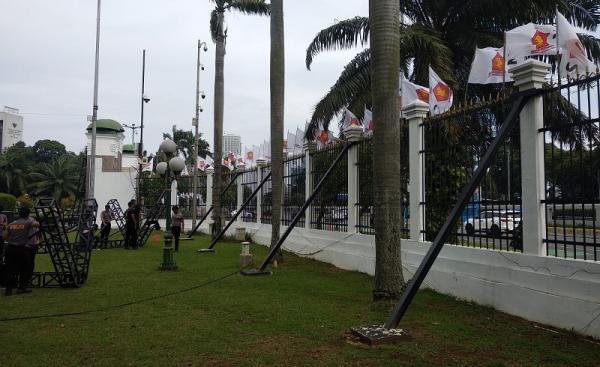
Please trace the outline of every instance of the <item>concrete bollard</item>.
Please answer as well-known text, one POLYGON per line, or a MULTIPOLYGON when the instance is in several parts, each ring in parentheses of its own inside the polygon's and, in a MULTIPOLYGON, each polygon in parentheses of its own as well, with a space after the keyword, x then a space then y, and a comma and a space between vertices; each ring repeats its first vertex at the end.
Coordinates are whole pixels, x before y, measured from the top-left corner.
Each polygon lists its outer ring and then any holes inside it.
POLYGON ((240 263, 241 267, 245 267, 249 266, 253 263, 252 256, 250 253, 250 242, 245 241, 243 242, 242 242, 240 258, 240 263))
POLYGON ((235 239, 238 241, 244 241, 246 240, 246 236, 245 229, 244 227, 237 227, 236 230, 235 239))

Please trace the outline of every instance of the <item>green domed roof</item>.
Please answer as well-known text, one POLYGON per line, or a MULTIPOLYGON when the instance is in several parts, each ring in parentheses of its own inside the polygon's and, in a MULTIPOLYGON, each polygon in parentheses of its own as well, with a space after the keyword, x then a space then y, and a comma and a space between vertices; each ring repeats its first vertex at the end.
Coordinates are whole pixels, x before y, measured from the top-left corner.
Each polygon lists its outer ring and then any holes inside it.
MULTIPOLYGON (((120 123, 114 120, 110 119, 99 119, 96 123, 96 128, 97 132, 124 132, 124 129, 120 123)), ((87 128, 88 131, 91 131, 92 127, 91 123, 87 128)))
POLYGON ((135 149, 134 145, 130 144, 125 144, 127 145, 123 145, 123 153, 133 154, 135 153, 135 149))

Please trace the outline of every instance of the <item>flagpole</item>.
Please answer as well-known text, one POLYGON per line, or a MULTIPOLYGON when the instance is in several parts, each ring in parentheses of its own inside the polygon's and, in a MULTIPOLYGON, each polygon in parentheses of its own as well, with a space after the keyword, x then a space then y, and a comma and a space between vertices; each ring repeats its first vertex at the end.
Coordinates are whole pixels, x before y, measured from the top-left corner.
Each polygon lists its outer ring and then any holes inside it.
POLYGON ((506 32, 503 32, 503 39, 504 37, 503 43, 504 41, 503 48, 503 70, 502 89, 502 96, 504 99, 505 93, 506 73, 507 71, 506 64, 506 47, 507 49, 506 40, 506 32))
POLYGON ((560 71, 561 64, 560 45, 559 33, 558 28, 558 5, 555 6, 556 28, 556 44, 557 52, 556 50, 557 62, 557 69, 558 83, 559 87, 562 84, 561 79, 561 69, 560 71))

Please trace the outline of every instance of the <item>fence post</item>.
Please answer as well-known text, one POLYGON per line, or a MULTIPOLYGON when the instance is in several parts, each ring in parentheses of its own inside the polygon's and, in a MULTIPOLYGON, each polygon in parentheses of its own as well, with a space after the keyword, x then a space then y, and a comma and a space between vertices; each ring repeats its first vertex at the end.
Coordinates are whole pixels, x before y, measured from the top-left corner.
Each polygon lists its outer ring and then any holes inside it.
MULTIPOLYGON (((348 158, 347 167, 348 173, 347 178, 348 182, 347 213, 348 233, 358 232, 358 223, 359 185, 359 168, 358 164, 359 156, 359 144, 354 144, 348 151, 348 158)), ((344 130, 344 134, 348 141, 349 142, 357 142, 361 140, 363 136, 363 129, 361 126, 353 125, 344 130)))
MULTIPOLYGON (((259 193, 257 193, 256 202, 256 212, 257 224, 261 225, 262 221, 262 198, 263 194, 262 189, 262 187, 259 193)), ((257 181, 258 183, 262 182, 263 176, 263 169, 266 165, 266 160, 262 158, 260 158, 256 160, 257 166, 257 181)))
MULTIPOLYGON (((316 142, 305 142, 303 147, 305 155, 305 201, 308 200, 313 190, 312 164, 311 155, 316 149, 316 142)), ((305 228, 310 229, 312 225, 312 205, 307 208, 305 215, 305 228)))
MULTIPOLYGON (((236 211, 240 210, 244 202, 243 185, 243 179, 244 175, 243 173, 237 177, 236 182, 237 194, 236 211)), ((245 167, 245 163, 241 163, 236 166, 236 170, 240 171, 244 171, 245 167)), ((243 213, 237 218, 236 222, 242 222, 243 213)))
MULTIPOLYGON (((214 172, 214 168, 210 167, 206 169, 206 189, 207 187, 206 196, 206 203, 205 207, 207 211, 212 207, 213 203, 213 198, 212 200, 213 192, 213 184, 214 172)), ((211 214, 205 221, 209 224, 213 223, 212 216, 211 214)))
MULTIPOLYGON (((544 136, 540 131, 544 126, 543 103, 542 95, 531 97, 520 114, 521 164, 522 197, 521 212, 523 235, 523 253, 546 256, 544 241, 546 233, 546 213, 542 202, 545 198, 544 136)), ((533 89, 541 89, 549 72, 550 68, 548 64, 531 59, 523 64, 513 67, 509 71, 513 76, 514 84, 521 92, 533 89)))
POLYGON ((423 122, 426 117, 430 106, 426 103, 419 100, 410 104, 403 109, 403 116, 407 119, 409 126, 409 202, 410 222, 410 239, 416 241, 424 241, 424 209, 421 203, 425 202, 424 193, 424 182, 425 178, 423 168, 423 156, 421 152, 423 151, 423 122))

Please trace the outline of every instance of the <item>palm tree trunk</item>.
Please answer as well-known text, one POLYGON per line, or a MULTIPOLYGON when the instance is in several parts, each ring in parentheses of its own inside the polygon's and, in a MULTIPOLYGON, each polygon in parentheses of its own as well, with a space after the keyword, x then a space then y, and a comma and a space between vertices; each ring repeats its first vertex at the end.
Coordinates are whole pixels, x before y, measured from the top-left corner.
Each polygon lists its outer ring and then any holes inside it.
POLYGON ((221 199, 220 195, 222 190, 222 146, 223 130, 224 108, 224 68, 225 46, 225 36, 223 30, 224 13, 219 10, 218 17, 218 33, 216 40, 215 73, 214 102, 214 160, 215 164, 214 168, 213 191, 213 208, 212 215, 214 223, 213 230, 213 236, 221 230, 222 218, 221 199))
POLYGON ((404 282, 401 263, 401 231, 402 227, 401 204, 401 196, 400 143, 401 133, 399 121, 399 102, 398 97, 400 58, 400 9, 398 0, 370 0, 370 13, 372 73, 373 117, 374 122, 373 157, 375 184, 375 225, 376 261, 375 270, 374 299, 391 299, 399 297, 404 282))
MULTIPOLYGON (((270 95, 271 117, 270 121, 271 135, 272 182, 272 225, 271 246, 275 245, 280 237, 280 230, 282 203, 283 169, 283 145, 284 113, 285 69, 284 38, 284 29, 283 0, 271 0, 271 7, 270 31, 271 39, 270 62, 270 95)), ((282 254, 281 252, 276 255, 276 260, 282 261, 282 254)))

